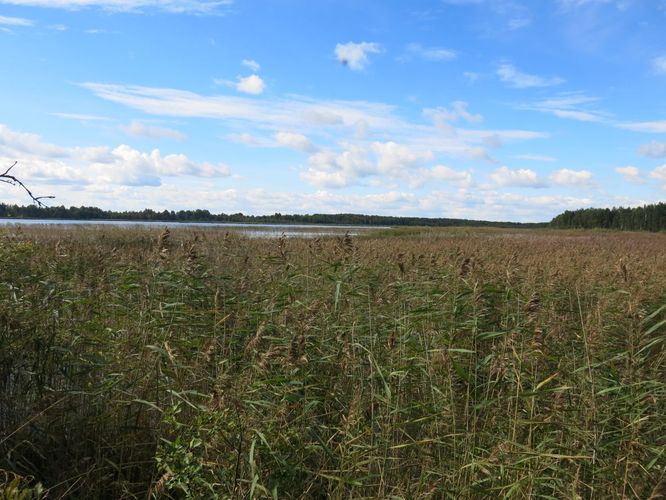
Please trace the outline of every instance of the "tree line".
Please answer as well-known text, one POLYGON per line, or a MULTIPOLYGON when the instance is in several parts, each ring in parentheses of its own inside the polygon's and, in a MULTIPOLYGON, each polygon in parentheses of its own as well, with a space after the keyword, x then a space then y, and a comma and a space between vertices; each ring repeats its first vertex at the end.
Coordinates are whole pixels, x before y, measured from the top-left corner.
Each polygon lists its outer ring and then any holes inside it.
POLYGON ((552 219, 549 226, 557 228, 573 228, 590 229, 595 228, 625 230, 666 231, 666 203, 657 203, 631 208, 620 207, 608 208, 590 208, 571 211, 566 211, 552 219))
POLYGON ((289 214, 275 213, 271 215, 247 215, 242 213, 226 214, 214 214, 207 210, 183 210, 177 211, 169 210, 157 211, 150 209, 138 211, 112 211, 90 206, 71 207, 59 206, 43 206, 31 205, 23 206, 0 203, 0 218, 33 219, 95 220, 148 221, 175 222, 259 223, 296 224, 361 225, 384 226, 421 226, 434 227, 457 226, 479 226, 505 228, 543 227, 547 224, 486 221, 446 218, 404 217, 356 214, 351 213, 333 214, 289 214))

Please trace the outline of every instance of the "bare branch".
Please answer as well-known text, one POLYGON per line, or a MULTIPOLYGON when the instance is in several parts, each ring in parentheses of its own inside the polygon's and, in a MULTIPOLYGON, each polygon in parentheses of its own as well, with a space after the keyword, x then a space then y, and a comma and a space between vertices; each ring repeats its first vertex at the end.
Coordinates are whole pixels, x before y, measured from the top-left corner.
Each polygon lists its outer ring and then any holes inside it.
POLYGON ((40 200, 47 199, 54 199, 56 196, 35 196, 21 180, 10 174, 10 171, 16 166, 18 162, 16 160, 4 173, 0 174, 0 182, 6 183, 14 186, 18 186, 25 190, 30 197, 33 201, 38 207, 44 208, 47 206, 40 200))

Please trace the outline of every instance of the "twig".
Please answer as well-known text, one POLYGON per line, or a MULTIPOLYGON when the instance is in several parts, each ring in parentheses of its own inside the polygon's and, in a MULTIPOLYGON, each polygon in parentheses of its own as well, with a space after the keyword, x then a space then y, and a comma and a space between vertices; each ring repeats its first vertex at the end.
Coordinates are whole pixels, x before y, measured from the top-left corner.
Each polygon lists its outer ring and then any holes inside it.
POLYGON ((0 174, 0 182, 6 183, 15 186, 19 186, 24 189, 33 201, 38 207, 44 208, 47 206, 40 200, 47 199, 54 199, 56 196, 34 196, 33 194, 21 180, 10 174, 10 171, 16 166, 18 162, 16 160, 4 173, 0 174))

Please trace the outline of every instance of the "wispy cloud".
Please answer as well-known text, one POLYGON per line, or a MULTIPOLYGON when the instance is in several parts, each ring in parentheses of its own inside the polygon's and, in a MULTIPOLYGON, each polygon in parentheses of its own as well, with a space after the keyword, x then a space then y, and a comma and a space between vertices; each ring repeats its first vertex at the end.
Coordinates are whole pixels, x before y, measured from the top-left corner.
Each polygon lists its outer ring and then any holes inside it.
POLYGON ((108 121, 109 118, 101 116, 88 114, 76 113, 55 112, 50 115, 65 119, 74 120, 85 122, 92 121, 108 121))
POLYGON ((260 64, 254 60, 245 59, 243 60, 242 60, 241 64, 256 73, 260 70, 260 64))
POLYGON ((24 18, 13 17, 3 16, 0 15, 0 25, 6 25, 20 27, 29 27, 34 25, 34 21, 24 18))
POLYGON ((529 154, 520 154, 522 155, 517 155, 513 157, 515 159, 528 161, 549 162, 553 162, 557 161, 557 158, 550 156, 545 155, 529 154))
POLYGON ((578 93, 565 93, 549 98, 518 106, 519 109, 531 110, 554 115, 560 118, 586 122, 602 122, 609 121, 608 115, 591 107, 591 105, 600 99, 588 96, 578 93))
POLYGON ((154 139, 170 139, 180 141, 185 140, 185 135, 177 130, 165 127, 160 127, 148 125, 138 121, 133 121, 128 125, 121 128, 128 134, 137 137, 144 137, 154 139))
POLYGON ((361 42, 359 43, 350 42, 346 43, 338 43, 335 48, 335 56, 340 63, 356 71, 364 69, 369 63, 369 54, 374 54, 381 53, 383 50, 380 44, 373 42, 361 42))
POLYGON ((58 8, 72 10, 89 7, 98 7, 108 11, 123 12, 138 12, 152 10, 159 10, 174 13, 207 14, 219 13, 223 7, 227 7, 232 4, 234 0, 0 0, 0 4, 37 7, 58 8))
POLYGON ((513 64, 503 63, 498 68, 496 73, 502 82, 506 83, 513 88, 519 88, 548 87, 562 84, 564 80, 558 77, 545 77, 526 73, 519 71, 513 64))
POLYGON ((640 132, 655 133, 666 133, 666 120, 661 120, 659 121, 629 122, 618 123, 617 126, 621 128, 640 132))
POLYGON ((451 105, 451 109, 442 107, 432 108, 427 108, 423 110, 423 115, 431 119, 438 127, 447 126, 451 123, 462 119, 469 123, 477 124, 483 121, 482 115, 469 112, 467 108, 469 103, 462 101, 454 101, 451 105))
POLYGON ((619 10, 626 10, 631 3, 631 0, 556 0, 560 8, 565 11, 569 11, 584 7, 591 7, 605 5, 613 5, 619 10))
POLYGON ((439 47, 425 47, 417 43, 412 43, 407 46, 407 53, 428 61, 450 61, 457 58, 457 52, 450 49, 439 47))

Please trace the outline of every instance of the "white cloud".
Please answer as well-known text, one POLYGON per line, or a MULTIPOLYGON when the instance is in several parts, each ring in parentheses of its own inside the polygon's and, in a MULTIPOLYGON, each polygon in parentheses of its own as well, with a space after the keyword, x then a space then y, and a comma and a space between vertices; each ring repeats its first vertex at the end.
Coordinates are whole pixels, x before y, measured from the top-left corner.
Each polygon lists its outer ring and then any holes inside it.
POLYGON ((66 31, 70 28, 68 26, 61 24, 56 24, 52 25, 49 25, 48 28, 55 31, 66 31))
POLYGON ((654 133, 666 133, 666 119, 661 121, 632 122, 620 123, 616 126, 630 130, 641 132, 654 133))
POLYGON ((469 171, 458 171, 444 165, 436 165, 429 171, 429 177, 435 180, 439 180, 448 182, 464 188, 471 186, 473 182, 471 174, 469 171))
POLYGON ((564 168, 566 169, 561 169, 551 174, 550 178, 552 182, 559 185, 572 186, 588 185, 592 178, 592 173, 585 170, 577 171, 564 168))
POLYGON ((315 152, 317 149, 305 135, 297 133, 279 131, 274 136, 274 137, 278 144, 296 150, 306 152, 315 152))
POLYGON ((659 158, 666 157, 666 143, 655 141, 654 140, 649 143, 641 145, 638 151, 640 155, 652 158, 659 158))
POLYGON ((454 50, 438 47, 423 47, 422 45, 415 43, 407 45, 407 50, 408 52, 428 61, 450 61, 457 58, 457 54, 454 50))
POLYGON ((443 107, 431 108, 427 108, 423 110, 423 114, 434 122, 438 126, 444 126, 461 118, 470 123, 478 123, 482 122, 483 118, 480 114, 472 114, 467 109, 468 103, 461 101, 456 101, 451 104, 451 110, 443 107))
POLYGON ((499 186, 528 187, 538 188, 539 187, 544 187, 544 183, 539 178, 535 171, 528 169, 510 169, 505 166, 503 166, 491 173, 490 178, 499 186))
POLYGON ((363 70, 369 62, 368 54, 375 53, 382 53, 382 48, 378 43, 370 42, 363 42, 359 43, 350 42, 343 44, 338 43, 335 48, 335 54, 338 61, 353 70, 363 70))
POLYGON ((262 78, 255 74, 245 77, 239 77, 236 85, 236 89, 241 92, 254 95, 258 95, 262 93, 265 89, 265 84, 262 78))
POLYGON ((466 71, 467 72, 463 72, 463 76, 468 83, 474 83, 479 79, 481 75, 480 74, 476 72, 466 71))
POLYGON ((183 141, 185 139, 185 135, 178 131, 170 128, 153 126, 146 125, 138 121, 132 121, 130 125, 122 127, 123 130, 130 135, 138 137, 144 137, 156 139, 171 139, 179 141, 183 141))
POLYGON ((149 9, 176 13, 209 14, 220 12, 221 8, 232 4, 232 0, 0 0, 0 4, 4 4, 37 7, 60 8, 72 10, 89 7, 99 7, 112 12, 136 12, 149 9))
POLYGON ((544 77, 521 72, 512 65, 507 63, 502 63, 497 70, 497 74, 502 82, 507 83, 510 87, 517 88, 547 87, 559 85, 565 81, 558 77, 544 77))
POLYGON ((649 173, 650 177, 655 179, 661 182, 665 183, 664 185, 666 188, 666 164, 660 166, 655 168, 654 170, 649 173))
POLYGON ((618 167, 614 170, 621 175, 625 181, 634 183, 638 183, 643 182, 640 175, 640 171, 637 167, 633 166, 626 166, 622 167, 618 167))
POLYGON ((245 59, 243 60, 242 60, 241 64, 256 73, 260 70, 260 64, 253 60, 245 59))
POLYGON ((379 172, 391 176, 400 176, 405 174, 406 170, 423 160, 433 160, 433 153, 430 151, 420 151, 412 149, 407 146, 390 141, 388 142, 373 142, 371 148, 376 156, 376 162, 379 172))
POLYGON ((257 137, 249 133, 232 133, 226 137, 233 142, 249 146, 258 147, 267 147, 271 146, 271 141, 263 138, 257 137))
POLYGON ((56 116, 60 118, 79 121, 83 122, 94 121, 108 121, 109 118, 96 115, 85 114, 75 113, 69 113, 55 112, 50 114, 53 116, 56 116))
POLYGON ((124 144, 112 148, 104 146, 63 147, 43 142, 39 136, 35 134, 16 132, 4 125, 0 125, 0 164, 15 160, 19 161, 24 178, 41 182, 58 183, 69 183, 81 185, 98 185, 113 184, 139 186, 144 185, 158 186, 163 176, 225 177, 230 175, 229 168, 222 164, 214 164, 209 162, 197 163, 182 154, 170 154, 164 155, 157 149, 147 152, 143 152, 124 144))
POLYGON ((376 177, 383 181, 399 179, 410 181, 415 167, 424 162, 432 160, 434 156, 431 151, 412 148, 392 141, 386 142, 374 142, 369 145, 342 142, 342 150, 337 152, 329 149, 318 150, 308 158, 309 168, 299 174, 302 180, 319 187, 338 188, 353 185, 368 177, 376 177))
POLYGON ((23 18, 13 17, 4 16, 0 15, 0 25, 5 25, 23 27, 29 27, 34 25, 34 22, 32 20, 23 18))
MULTIPOLYGON (((310 141, 333 141, 339 144, 352 139, 364 147, 366 156, 375 154, 371 149, 371 141, 399 144, 418 154, 426 153, 490 162, 496 161, 487 153, 486 146, 496 147, 505 143, 546 137, 545 133, 523 130, 490 130, 458 128, 450 124, 447 129, 429 123, 409 121, 397 115, 392 105, 362 101, 319 100, 293 95, 286 98, 268 97, 261 99, 224 95, 207 96, 179 90, 91 83, 83 85, 101 98, 153 115, 171 117, 196 117, 220 120, 237 130, 232 136, 232 140, 253 146, 270 147, 276 145, 275 134, 286 131, 307 136, 310 141), (267 131, 274 139, 257 139, 257 135, 265 137, 267 131)), ((440 109, 434 114, 443 118, 478 122, 481 117, 468 111, 465 103, 457 102, 448 109, 440 109)), ((308 179, 325 179, 322 174, 311 174, 308 179)), ((342 181, 338 178, 334 181, 339 185, 342 181)))
POLYGON ((557 161, 557 158, 550 156, 545 155, 529 154, 520 154, 522 155, 517 155, 512 158, 528 161, 549 162, 553 162, 557 161))
POLYGON ((666 56, 661 56, 653 59, 652 63, 654 71, 659 74, 666 74, 666 56))
POLYGON ((578 93, 565 93, 554 97, 519 106, 518 108, 528 110, 536 111, 553 115, 560 118, 569 119, 586 122, 607 122, 608 118, 606 114, 590 108, 591 104, 597 102, 598 98, 588 96, 578 93))

